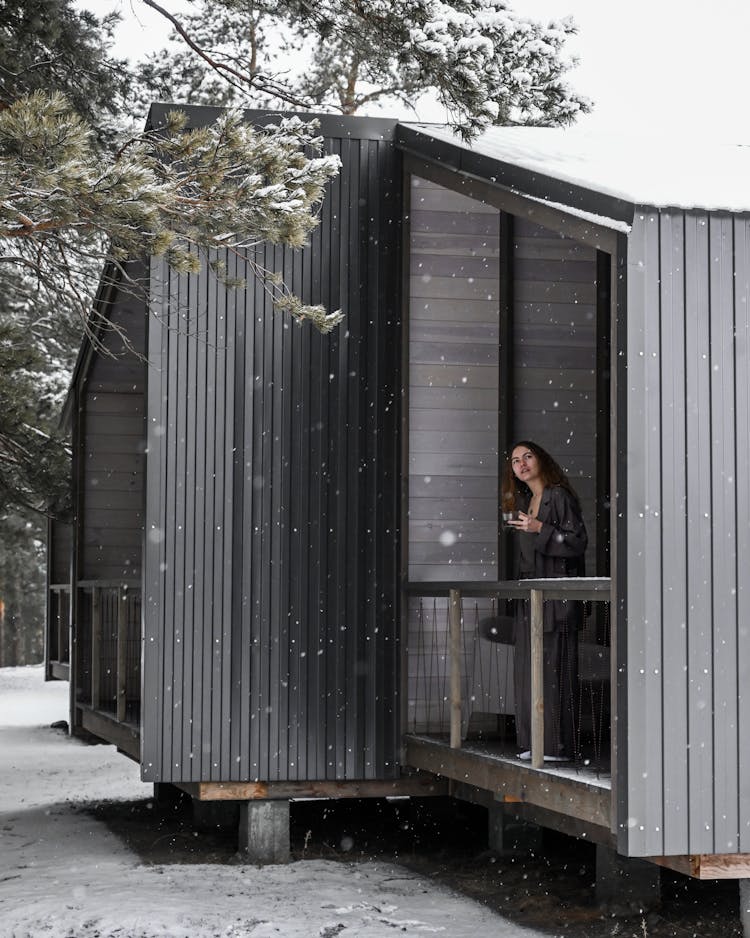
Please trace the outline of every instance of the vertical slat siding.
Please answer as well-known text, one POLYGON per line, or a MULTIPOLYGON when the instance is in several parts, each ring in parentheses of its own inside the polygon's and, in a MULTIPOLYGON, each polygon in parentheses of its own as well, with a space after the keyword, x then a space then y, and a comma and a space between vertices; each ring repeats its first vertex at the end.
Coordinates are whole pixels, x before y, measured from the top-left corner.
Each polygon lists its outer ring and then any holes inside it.
POLYGON ((195 661, 200 646, 196 641, 195 628, 198 581, 202 573, 202 563, 197 559, 202 539, 196 536, 202 524, 202 479, 199 475, 200 455, 200 417, 197 404, 199 390, 197 381, 200 346, 205 344, 205 337, 201 340, 198 314, 199 306, 199 290, 197 281, 187 280, 185 301, 187 309, 186 333, 196 332, 197 342, 186 339, 187 353, 185 384, 186 427, 185 514, 185 572, 184 615, 181 628, 184 664, 182 693, 184 714, 182 721, 182 759, 185 764, 191 764, 197 757, 194 719, 196 694, 195 681, 195 661))
MULTIPOLYGON (((149 553, 150 575, 168 595, 148 610, 148 632, 165 651, 159 669, 150 664, 144 777, 169 781, 391 777, 397 770, 397 723, 391 701, 398 658, 395 610, 397 531, 393 523, 396 492, 383 492, 383 473, 397 487, 396 446, 387 448, 391 464, 380 455, 381 438, 395 436, 398 417, 392 390, 401 380, 392 363, 397 322, 385 312, 399 308, 397 268, 381 262, 399 210, 395 152, 390 142, 327 140, 328 150, 341 152, 346 167, 322 208, 322 221, 308 248, 298 254, 265 245, 258 252, 267 269, 279 269, 307 301, 345 309, 348 319, 332 337, 323 337, 276 314, 266 291, 251 278, 246 291, 231 296, 210 271, 178 279, 189 314, 181 337, 155 323, 152 345, 163 354, 164 394, 152 376, 149 417, 166 432, 153 435, 152 466, 162 463, 163 491, 154 483, 147 517, 165 533, 164 550, 149 553), (380 354, 388 371, 391 400, 386 408, 377 381, 380 354), (381 553, 376 550, 386 503, 390 507, 389 531, 381 553), (362 503, 368 492, 382 495, 373 507, 362 503)), ((174 294, 163 299, 162 319, 177 318, 180 301, 174 294)))
MULTIPOLYGON (((174 334, 176 364, 175 375, 175 392, 171 398, 174 409, 174 440, 175 456, 174 479, 174 520, 169 529, 173 538, 174 596, 174 625, 172 635, 172 663, 170 668, 172 700, 171 714, 172 724, 171 741, 173 770, 178 777, 186 771, 184 740, 185 667, 184 646, 185 616, 187 596, 186 557, 187 548, 186 530, 189 494, 187 484, 188 419, 187 388, 190 377, 188 371, 188 330, 187 313, 180 313, 176 318, 174 334)), ((189 305, 189 282, 180 279, 176 284, 178 302, 180 309, 189 305)))
MULTIPOLYGON (((266 765, 261 766, 261 734, 263 730, 262 707, 262 677, 268 651, 261 646, 260 625, 262 620, 263 598, 260 586, 260 575, 263 559, 263 528, 262 505, 265 482, 262 463, 263 450, 262 413, 265 377, 263 367, 265 323, 263 284, 257 280, 250 289, 253 295, 252 325, 255 338, 252 346, 248 369, 252 375, 251 385, 252 391, 246 399, 245 406, 248 410, 248 422, 245 439, 246 456, 246 472, 250 475, 251 485, 244 481, 249 522, 247 526, 249 549, 244 563, 249 575, 247 583, 248 609, 248 639, 251 649, 250 661, 249 704, 251 725, 249 753, 251 778, 261 778, 266 765)), ((255 252, 261 264, 264 260, 264 247, 255 252)))
MULTIPOLYGON (((642 692, 634 706, 644 707, 648 716, 648 726, 637 751, 631 748, 631 777, 637 777, 637 763, 640 756, 647 767, 642 782, 647 796, 633 832, 647 840, 663 845, 663 748, 664 744, 663 651, 661 630, 655 625, 662 620, 662 508, 663 486, 672 483, 663 477, 661 426, 661 360, 665 350, 662 340, 660 317, 647 315, 643 324, 644 340, 644 425, 642 429, 643 445, 640 458, 646 480, 645 497, 640 503, 630 498, 628 502, 631 523, 634 510, 643 515, 642 535, 644 539, 640 546, 644 562, 642 586, 644 614, 644 640, 641 666, 644 670, 642 692)), ((658 309, 660 303, 661 263, 659 215, 653 214, 647 217, 644 258, 646 269, 644 296, 646 311, 658 309)), ((633 524, 630 538, 638 528, 633 524)), ((630 452, 639 453, 638 447, 630 452)))
POLYGON ((163 669, 158 679, 163 683, 164 707, 164 718, 160 725, 162 757, 166 764, 167 778, 179 777, 184 767, 175 765, 173 743, 174 683, 180 677, 174 670, 174 633, 178 595, 181 586, 176 565, 176 542, 178 486, 177 471, 179 384, 178 355, 179 335, 179 281, 170 271, 168 277, 169 303, 166 336, 167 354, 165 364, 167 371, 167 397, 165 403, 166 484, 164 518, 160 526, 164 533, 165 545, 165 579, 164 616, 169 628, 159 637, 163 647, 163 669))
POLYGON ((733 852, 737 850, 738 828, 737 801, 737 777, 738 759, 736 662, 737 658, 736 477, 737 471, 735 433, 734 290, 734 249, 732 219, 725 216, 709 218, 710 290, 711 407, 712 503, 711 517, 714 535, 713 590, 713 667, 715 675, 712 709, 714 729, 714 821, 713 844, 716 852, 733 852))
POLYGON ((712 590, 713 568, 712 556, 711 485, 710 322, 708 218, 701 213, 687 213, 686 218, 686 284, 687 470, 688 486, 687 513, 689 537, 687 544, 688 636, 688 791, 689 795, 688 850, 700 852, 713 842, 713 744, 711 708, 713 693, 712 640, 712 590))
POLYGON ((628 734, 639 743, 629 746, 627 771, 630 784, 628 816, 623 822, 628 828, 630 853, 643 854, 651 846, 651 853, 661 854, 663 840, 662 777, 663 711, 662 707, 661 616, 661 517, 660 360, 661 344, 659 311, 659 218, 652 213, 642 217, 641 237, 632 240, 628 268, 629 315, 628 334, 628 377, 630 396, 628 412, 628 468, 627 523, 629 535, 627 564, 630 589, 628 593, 628 734))
MULTIPOLYGON (((221 456, 221 476, 224 481, 220 506, 221 548, 220 584, 221 598, 221 661, 220 668, 221 708, 220 716, 221 734, 221 750, 217 774, 219 778, 228 778, 232 770, 230 736, 232 721, 231 655, 232 649, 232 598, 234 591, 232 554, 234 515, 234 430, 235 388, 234 375, 235 359, 232 353, 235 339, 235 318, 238 294, 236 290, 222 290, 224 305, 224 328, 220 346, 223 351, 221 359, 224 369, 222 382, 223 402, 221 417, 224 432, 221 456)), ((222 259, 229 270, 230 257, 225 253, 222 259)))
MULTIPOLYGON (((685 388, 685 246, 683 214, 664 213, 661 218, 661 269, 662 347, 671 352, 662 357, 661 395, 663 412, 663 452, 675 454, 670 477, 664 481, 661 502, 663 532, 671 532, 671 543, 662 550, 663 600, 663 695, 665 710, 676 706, 686 712, 688 704, 685 676, 687 669, 687 638, 686 545, 688 536, 686 506, 687 492, 685 388)), ((685 842, 688 822, 687 745, 687 720, 678 720, 664 734, 663 780, 664 798, 663 848, 665 854, 677 853, 685 842)))
POLYGON ((631 855, 725 854, 748 849, 750 766, 747 753, 748 704, 742 691, 748 679, 748 599, 743 589, 750 550, 748 527, 750 500, 742 475, 750 457, 748 370, 750 268, 747 220, 718 213, 638 211, 630 241, 628 281, 628 435, 627 682, 627 712, 619 716, 628 740, 627 789, 620 812, 620 848, 631 855))
MULTIPOLYGON (((350 510, 356 513, 356 528, 346 527, 347 536, 340 544, 338 569, 343 572, 343 580, 340 584, 340 613, 345 623, 343 666, 346 677, 345 694, 339 701, 339 720, 344 730, 344 770, 347 777, 365 777, 366 745, 355 750, 345 744, 348 738, 367 739, 361 722, 364 712, 361 690, 364 677, 364 642, 367 625, 365 610, 359 588, 364 579, 360 572, 366 557, 367 548, 364 544, 359 548, 351 533, 356 530, 365 530, 362 517, 364 502, 360 489, 362 455, 360 445, 364 428, 359 410, 360 396, 357 392, 359 385, 366 386, 366 375, 362 375, 358 352, 364 337, 344 334, 340 347, 340 393, 345 391, 339 421, 339 438, 346 440, 348 446, 339 448, 339 475, 345 479, 346 500, 338 506, 347 516, 350 510)), ((342 280, 343 275, 355 273, 349 269, 348 259, 335 249, 335 244, 348 245, 348 200, 350 196, 351 144, 343 140, 338 150, 345 166, 339 178, 333 210, 337 220, 330 230, 335 258, 332 258, 332 282, 339 297, 345 293, 346 285, 342 280)), ((371 189, 368 193, 368 204, 375 206, 372 214, 375 224, 379 229, 377 165, 370 172, 371 189)), ((377 143, 368 144, 372 159, 377 160, 377 143)), ((374 276, 365 289, 368 300, 372 282, 377 283, 377 270, 373 270, 374 276)), ((377 303, 368 302, 368 308, 375 308, 377 303)))
POLYGON ((199 702, 201 717, 201 758, 199 778, 208 780, 212 779, 214 740, 218 745, 218 738, 213 735, 213 708, 214 704, 213 661, 215 645, 215 621, 217 612, 214 601, 215 579, 215 543, 214 539, 216 491, 214 482, 216 470, 215 449, 216 422, 219 417, 216 404, 217 388, 218 317, 216 295, 218 288, 213 278, 206 272, 199 279, 205 279, 206 340, 207 344, 205 384, 205 409, 204 448, 205 456, 203 485, 205 493, 205 511, 203 519, 204 577, 203 607, 198 628, 202 640, 201 677, 202 694, 199 702))
MULTIPOLYGON (((286 777, 288 755, 285 741, 286 705, 286 687, 285 676, 288 657, 288 627, 286 619, 286 602, 282 582, 285 578, 286 570, 282 570, 283 532, 284 525, 282 512, 284 508, 282 469, 286 431, 283 421, 283 398, 286 393, 286 350, 282 341, 284 323, 282 317, 274 316, 271 321, 273 373, 274 377, 266 395, 271 399, 270 431, 273 437, 270 449, 270 515, 267 537, 270 541, 270 593, 269 597, 271 634, 269 638, 270 647, 269 720, 269 764, 267 768, 268 777, 274 779, 286 777)), ((270 256, 272 269, 281 270, 282 250, 275 247, 270 256)))
MULTIPOLYGON (((327 778, 326 692, 326 659, 329 648, 326 632, 323 605, 327 578, 326 547, 328 542, 324 495, 327 404, 328 384, 328 346, 320 336, 312 334, 310 338, 309 385, 310 404, 309 484, 309 515, 307 519, 309 549, 314 559, 310 567, 308 586, 308 607, 311 611, 310 622, 311 652, 308 705, 309 724, 319 727, 321 731, 308 735, 308 777, 327 778)), ((321 297, 321 271, 324 264, 321 229, 314 231, 309 259, 310 267, 309 297, 311 302, 319 302, 321 297)))
MULTIPOLYGON (((307 362, 309 358, 309 330, 291 329, 290 371, 291 386, 289 395, 290 425, 288 519, 289 562, 290 688, 289 717, 290 730, 289 745, 290 779, 305 779, 307 769, 307 753, 305 729, 308 710, 307 698, 306 661, 310 655, 309 635, 306 628, 309 611, 307 601, 307 571, 304 524, 309 473, 309 434, 305 430, 309 394, 307 362)), ((303 294, 303 269, 306 265, 303 255, 291 259, 287 268, 288 283, 297 295, 303 294)))
MULTIPOLYGON (((346 552, 347 535, 342 523, 347 510, 345 485, 338 486, 338 481, 345 472, 349 441, 345 432, 346 406, 346 376, 344 350, 351 334, 338 329, 329 342, 329 386, 327 419, 326 488, 326 509, 324 514, 328 527, 327 558, 327 587, 324 598, 329 651, 325 657, 327 698, 326 707, 326 725, 328 769, 332 776, 344 776, 346 757, 346 702, 349 679, 346 670, 347 625, 342 614, 343 591, 346 580, 347 557, 346 552)), ((336 301, 338 290, 337 273, 340 256, 340 247, 335 239, 340 209, 340 176, 336 176, 330 187, 331 207, 330 222, 321 228, 321 257, 325 259, 321 280, 321 303, 330 308, 336 301)), ((335 141, 331 148, 340 153, 340 141, 335 141)), ((360 171, 367 172, 366 164, 361 160, 360 171)))
POLYGON ((744 479, 746 467, 750 466, 750 219, 738 218, 734 220, 735 258, 736 270, 735 281, 736 379, 737 397, 735 414, 737 439, 736 470, 742 483, 735 486, 737 497, 737 554, 736 558, 738 627, 737 640, 736 680, 741 691, 738 697, 738 770, 739 784, 738 811, 739 851, 750 852, 750 747, 746 742, 750 737, 750 693, 744 692, 750 685, 750 581, 747 576, 750 565, 750 488, 744 479))
MULTIPOLYGON (((284 347, 282 380, 279 395, 279 419, 281 431, 281 446, 279 450, 279 476, 278 481, 280 522, 278 527, 281 587, 279 601, 281 671, 280 675, 279 750, 285 754, 283 778, 296 777, 297 721, 296 713, 298 704, 294 682, 298 648, 298 635, 292 619, 291 514, 291 465, 293 461, 293 422, 295 387, 292 359, 292 338, 291 323, 277 316, 280 341, 284 347)), ((286 282, 294 282, 294 258, 280 251, 280 267, 286 282)))
MULTIPOLYGON (((246 455, 252 442, 252 422, 255 375, 253 370, 255 325, 254 320, 255 313, 254 292, 251 284, 242 293, 236 324, 235 367, 235 424, 237 428, 235 443, 234 489, 236 493, 232 575, 236 588, 232 611, 232 623, 248 622, 250 615, 250 592, 249 571, 250 543, 252 538, 251 515, 253 485, 247 486, 237 483, 246 475, 246 455)), ((250 778, 250 743, 252 730, 251 689, 250 681, 252 654, 251 644, 244 629, 233 627, 232 657, 233 675, 233 747, 232 762, 241 778, 250 778)), ((245 275, 244 266, 238 259, 236 271, 245 275)))
MULTIPOLYGON (((162 621, 165 599, 164 553, 165 539, 163 527, 166 483, 165 414, 167 379, 167 356, 164 341, 166 332, 159 317, 151 317, 149 321, 147 355, 149 366, 146 395, 147 466, 145 500, 146 528, 143 559, 143 595, 142 616, 143 642, 141 682, 141 770, 144 780, 159 779, 163 774, 162 740, 160 711, 163 706, 162 680, 164 651, 162 621)), ((152 259, 150 271, 151 301, 166 316, 169 305, 166 289, 166 266, 163 261, 152 259)))
POLYGON ((207 467, 208 456, 206 443, 208 425, 213 419, 208 412, 207 377, 210 357, 215 353, 209 345, 206 311, 208 299, 208 278, 204 276, 193 279, 192 290, 196 304, 194 313, 193 328, 195 332, 195 409, 196 462, 195 467, 195 569, 193 591, 193 656, 191 664, 192 677, 191 738, 192 763, 199 774, 205 770, 207 759, 204 741, 204 727, 208 722, 204 702, 206 648, 205 644, 204 613, 209 587, 206 576, 209 554, 205 536, 206 516, 209 509, 210 490, 208 486, 207 467))

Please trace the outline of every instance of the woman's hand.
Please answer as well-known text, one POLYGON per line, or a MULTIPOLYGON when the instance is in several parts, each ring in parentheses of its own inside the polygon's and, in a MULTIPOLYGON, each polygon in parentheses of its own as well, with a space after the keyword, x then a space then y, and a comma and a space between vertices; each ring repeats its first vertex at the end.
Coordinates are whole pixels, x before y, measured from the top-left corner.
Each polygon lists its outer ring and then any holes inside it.
POLYGON ((517 520, 513 520, 507 521, 508 525, 520 531, 537 534, 542 530, 543 525, 541 521, 521 511, 517 520))

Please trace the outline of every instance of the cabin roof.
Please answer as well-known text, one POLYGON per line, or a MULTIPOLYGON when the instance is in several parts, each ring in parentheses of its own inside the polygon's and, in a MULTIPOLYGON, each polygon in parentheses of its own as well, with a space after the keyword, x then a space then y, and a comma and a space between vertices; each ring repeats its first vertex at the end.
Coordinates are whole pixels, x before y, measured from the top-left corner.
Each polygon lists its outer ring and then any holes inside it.
MULTIPOLYGON (((620 221, 632 220, 634 206, 646 206, 736 212, 750 212, 750 146, 724 144, 672 138, 622 136, 597 134, 579 128, 493 127, 467 144, 446 125, 403 123, 403 140, 410 149, 428 148, 434 158, 442 149, 444 162, 459 161, 463 169, 564 206, 580 208, 583 192, 597 197, 601 215, 620 221)), ((589 210, 596 213, 597 204, 592 202, 589 210)))

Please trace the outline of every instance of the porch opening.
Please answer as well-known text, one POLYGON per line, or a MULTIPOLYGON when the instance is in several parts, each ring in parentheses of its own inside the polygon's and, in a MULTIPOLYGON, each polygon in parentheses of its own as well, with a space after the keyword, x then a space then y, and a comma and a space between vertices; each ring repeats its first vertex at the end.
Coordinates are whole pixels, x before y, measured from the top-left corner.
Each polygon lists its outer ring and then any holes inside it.
MULTIPOLYGON (((546 448, 565 470, 580 499, 588 534, 586 576, 608 578, 610 571, 609 451, 610 447, 610 256, 580 241, 534 222, 532 210, 524 217, 501 210, 502 197, 483 184, 423 163, 408 174, 409 228, 407 497, 404 506, 408 532, 404 609, 406 646, 404 732, 449 743, 451 702, 451 633, 448 588, 462 590, 458 663, 460 691, 460 745, 517 761, 512 643, 491 640, 481 626, 486 618, 510 613, 513 599, 499 587, 513 578, 514 535, 499 523, 501 475, 506 452, 515 440, 532 439, 546 448)), ((577 770, 605 780, 610 773, 610 670, 611 620, 608 600, 592 602, 589 596, 577 638, 579 674, 575 691, 577 770)))

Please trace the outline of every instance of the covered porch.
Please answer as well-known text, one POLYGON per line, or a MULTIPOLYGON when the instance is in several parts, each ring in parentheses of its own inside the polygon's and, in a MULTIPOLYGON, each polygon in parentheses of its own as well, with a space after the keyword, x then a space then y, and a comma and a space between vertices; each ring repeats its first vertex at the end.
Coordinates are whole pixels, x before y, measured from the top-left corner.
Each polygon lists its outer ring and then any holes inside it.
POLYGON ((409 588, 410 606, 417 614, 411 618, 407 652, 408 689, 404 716, 403 762, 409 767, 447 778, 456 796, 488 805, 494 803, 515 805, 536 823, 609 846, 614 845, 614 824, 610 714, 611 665, 607 630, 611 585, 609 578, 579 578, 566 580, 510 581, 483 583, 413 585, 409 588), (579 691, 576 718, 576 759, 566 763, 545 762, 543 749, 545 709, 542 677, 543 603, 557 598, 586 602, 585 628, 579 642, 579 691), (531 760, 520 760, 513 725, 513 645, 492 640, 480 624, 484 614, 496 612, 499 605, 509 600, 529 598, 531 608, 532 688, 532 737, 531 760))
POLYGON ((497 185, 494 176, 466 170, 453 151, 434 138, 417 159, 414 142, 405 131, 404 190, 405 198, 404 395, 405 402, 403 532, 402 581, 402 692, 403 764, 447 778, 461 798, 519 804, 539 823, 610 846, 615 842, 616 816, 612 779, 616 756, 611 648, 616 647, 610 544, 615 542, 616 513, 612 510, 617 442, 615 367, 618 304, 623 286, 617 274, 624 250, 619 228, 595 223, 497 185), (539 442, 562 465, 580 499, 588 532, 587 577, 576 581, 512 581, 515 542, 499 522, 504 459, 515 440, 539 442), (586 611, 577 639, 579 674, 576 696, 576 760, 552 764, 543 759, 542 611, 545 600, 581 600, 586 611), (488 636, 484 621, 508 613, 514 600, 529 599, 532 612, 532 760, 520 760, 514 725, 513 646, 488 636))

